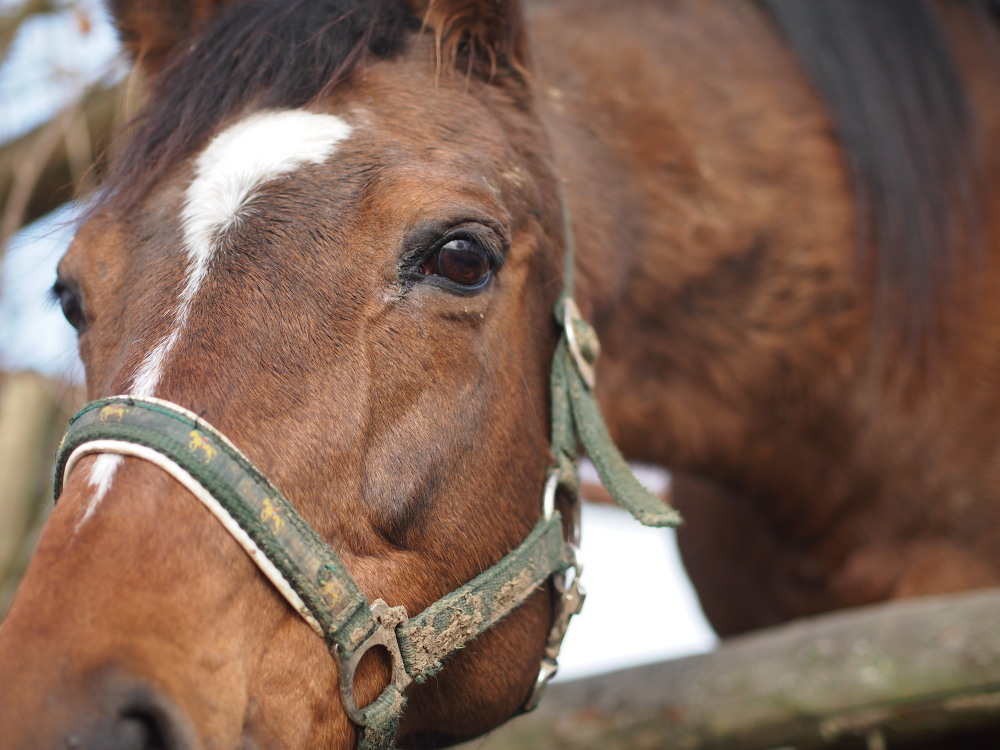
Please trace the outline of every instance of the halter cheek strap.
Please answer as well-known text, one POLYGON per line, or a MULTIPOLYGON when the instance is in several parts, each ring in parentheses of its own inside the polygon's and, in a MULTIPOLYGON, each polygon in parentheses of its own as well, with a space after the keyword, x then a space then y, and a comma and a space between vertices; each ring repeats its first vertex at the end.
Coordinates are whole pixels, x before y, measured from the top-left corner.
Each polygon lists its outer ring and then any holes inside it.
POLYGON ((609 494, 644 526, 675 527, 681 523, 680 514, 639 483, 609 434, 594 392, 596 362, 600 352, 600 344, 595 330, 582 316, 574 298, 576 269, 575 258, 575 241, 569 205, 560 182, 560 190, 565 248, 563 290, 554 307, 554 315, 561 333, 552 361, 550 378, 552 421, 551 443, 560 483, 575 490, 578 485, 579 447, 590 458, 609 494))

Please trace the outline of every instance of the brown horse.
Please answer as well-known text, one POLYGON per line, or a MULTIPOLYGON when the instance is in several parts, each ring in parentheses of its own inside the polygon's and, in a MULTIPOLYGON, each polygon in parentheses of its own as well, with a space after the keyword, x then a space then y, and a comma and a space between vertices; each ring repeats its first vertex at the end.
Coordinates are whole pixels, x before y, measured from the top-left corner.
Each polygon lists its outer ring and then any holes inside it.
MULTIPOLYGON (((539 0, 525 23, 515 0, 272 0, 172 2, 112 2, 125 43, 149 79, 149 103, 107 171, 104 188, 61 266, 55 291, 79 335, 91 398, 123 393, 171 400, 221 428, 285 494, 340 557, 366 595, 418 612, 508 554, 532 528, 550 463, 548 377, 558 332, 550 313, 563 285, 564 201, 577 235, 577 301, 602 338, 596 390, 626 456, 672 468, 677 502, 686 514, 682 548, 708 615, 720 633, 732 633, 835 607, 1000 583, 1000 327, 999 219, 988 213, 1000 167, 1000 98, 990 8, 984 3, 539 0)), ((0 748, 350 748, 356 733, 338 698, 338 669, 329 652, 186 488, 148 461, 105 455, 84 457, 71 474, 0 635, 0 748)), ((454 657, 434 680, 412 685, 398 740, 404 746, 437 746, 486 731, 518 712, 534 683, 552 614, 547 586, 454 657)), ((356 690, 370 701, 388 681, 388 659, 361 662, 356 690)))

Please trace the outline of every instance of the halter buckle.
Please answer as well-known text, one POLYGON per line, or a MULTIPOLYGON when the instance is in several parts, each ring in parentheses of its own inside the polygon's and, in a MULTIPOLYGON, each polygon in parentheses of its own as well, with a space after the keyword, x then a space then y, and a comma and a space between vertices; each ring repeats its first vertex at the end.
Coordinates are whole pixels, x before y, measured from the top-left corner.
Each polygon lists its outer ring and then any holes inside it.
POLYGON ((572 357, 576 367, 587 386, 593 391, 595 383, 595 364, 600 352, 600 343, 596 333, 593 328, 583 317, 573 297, 567 297, 563 303, 563 318, 562 323, 566 336, 568 349, 572 357))
POLYGON ((389 607, 383 599, 376 599, 371 605, 370 609, 377 624, 375 629, 362 644, 345 660, 339 643, 335 647, 340 666, 340 681, 342 704, 346 713, 353 723, 359 726, 366 726, 367 720, 363 709, 358 708, 354 694, 354 681, 356 669, 362 658, 368 651, 377 646, 385 648, 390 655, 392 667, 392 679, 390 684, 401 692, 412 682, 412 678, 407 674, 400 650, 396 631, 397 627, 409 618, 404 606, 389 607))

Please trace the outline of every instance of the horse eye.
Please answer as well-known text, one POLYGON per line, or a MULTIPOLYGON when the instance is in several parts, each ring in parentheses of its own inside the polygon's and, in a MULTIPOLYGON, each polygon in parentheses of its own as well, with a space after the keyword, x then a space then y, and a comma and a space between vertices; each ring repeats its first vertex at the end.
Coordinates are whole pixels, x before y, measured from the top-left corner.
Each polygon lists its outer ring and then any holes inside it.
POLYGON ((65 318, 73 327, 79 331, 83 329, 85 322, 82 303, 77 288, 58 279, 51 289, 51 295, 60 305, 65 318))
POLYGON ((453 239, 445 244, 430 258, 423 265, 424 275, 438 275, 462 286, 475 287, 483 285, 491 275, 493 268, 492 260, 487 250, 477 243, 468 239, 453 239))

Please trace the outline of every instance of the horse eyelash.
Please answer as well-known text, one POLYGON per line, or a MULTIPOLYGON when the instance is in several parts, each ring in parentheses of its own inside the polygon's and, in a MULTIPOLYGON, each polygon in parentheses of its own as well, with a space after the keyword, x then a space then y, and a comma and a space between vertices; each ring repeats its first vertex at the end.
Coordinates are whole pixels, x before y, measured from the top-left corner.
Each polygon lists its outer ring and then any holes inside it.
POLYGON ((60 280, 56 280, 48 289, 45 294, 45 302, 50 309, 60 305, 61 303, 61 292, 65 290, 65 285, 60 280))

